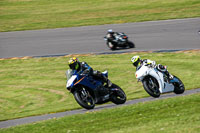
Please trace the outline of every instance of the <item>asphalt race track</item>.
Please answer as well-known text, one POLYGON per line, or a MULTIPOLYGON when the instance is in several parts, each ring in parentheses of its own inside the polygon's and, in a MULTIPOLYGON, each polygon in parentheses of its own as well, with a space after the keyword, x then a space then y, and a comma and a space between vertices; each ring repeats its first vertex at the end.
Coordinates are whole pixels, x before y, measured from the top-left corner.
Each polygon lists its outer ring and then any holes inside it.
POLYGON ((173 93, 166 94, 162 95, 158 98, 149 97, 145 98, 138 99, 132 100, 127 101, 126 103, 121 105, 109 104, 100 105, 95 107, 94 109, 90 110, 82 109, 71 111, 61 112, 59 113, 49 114, 38 116, 34 116, 23 118, 11 120, 5 121, 0 122, 0 128, 7 128, 13 126, 24 124, 31 123, 39 121, 46 120, 54 118, 58 118, 71 115, 78 114, 83 114, 89 111, 90 112, 100 110, 107 108, 114 108, 129 105, 138 103, 142 102, 146 102, 151 101, 164 99, 172 97, 188 95, 196 93, 200 93, 200 88, 198 89, 188 90, 186 91, 182 94, 177 95, 173 93))
POLYGON ((0 32, 0 58, 20 57, 29 56, 45 56, 73 54, 96 53, 121 52, 142 51, 146 51, 153 50, 151 51, 162 50, 171 50, 200 49, 200 18, 191 18, 189 19, 180 19, 159 21, 155 21, 135 23, 117 24, 94 26, 88 26, 67 28, 25 31, 9 32, 0 32), (136 48, 129 49, 125 49, 113 51, 109 50, 103 38, 110 27, 115 31, 122 32, 126 33, 129 37, 129 39, 135 43, 136 48))

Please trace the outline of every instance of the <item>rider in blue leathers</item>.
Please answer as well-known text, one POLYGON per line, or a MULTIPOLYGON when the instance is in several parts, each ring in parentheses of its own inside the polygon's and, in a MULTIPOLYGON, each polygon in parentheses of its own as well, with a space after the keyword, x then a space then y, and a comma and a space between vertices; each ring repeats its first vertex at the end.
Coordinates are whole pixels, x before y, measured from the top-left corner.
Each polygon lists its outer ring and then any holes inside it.
POLYGON ((68 62, 70 69, 75 70, 80 74, 87 74, 94 77, 95 78, 99 79, 106 83, 107 83, 108 87, 111 87, 112 85, 111 81, 100 72, 101 71, 94 70, 85 62, 79 62, 78 58, 74 57, 72 58, 70 58, 70 60, 68 62))

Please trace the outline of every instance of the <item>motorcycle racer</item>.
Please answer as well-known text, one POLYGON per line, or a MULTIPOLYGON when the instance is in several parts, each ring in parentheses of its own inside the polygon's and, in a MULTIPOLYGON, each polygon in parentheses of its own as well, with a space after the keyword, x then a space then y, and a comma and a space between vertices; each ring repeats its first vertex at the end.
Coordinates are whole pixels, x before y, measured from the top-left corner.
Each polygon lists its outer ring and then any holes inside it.
POLYGON ((131 59, 131 62, 134 64, 132 65, 136 67, 136 71, 140 66, 145 65, 149 65, 153 67, 155 67, 160 71, 166 74, 166 75, 168 79, 173 79, 173 75, 172 75, 168 72, 167 67, 160 64, 156 65, 156 62, 154 61, 150 61, 152 60, 146 59, 143 60, 139 57, 141 56, 136 55, 135 57, 134 55, 131 59))
POLYGON ((107 32, 106 36, 104 37, 104 41, 105 40, 108 47, 112 50, 117 50, 115 49, 122 47, 120 48, 125 48, 129 47, 130 48, 134 48, 135 46, 135 44, 129 40, 127 35, 125 33, 121 32, 113 32, 112 28, 111 30, 110 28, 107 32))
POLYGON ((81 62, 77 59, 79 58, 74 57, 72 58, 70 58, 69 62, 68 60, 68 64, 70 68, 70 69, 75 70, 80 74, 87 74, 94 77, 95 78, 99 79, 106 83, 108 86, 109 87, 113 86, 112 85, 111 81, 106 77, 104 76, 103 75, 100 71, 94 70, 85 62, 81 62))
POLYGON ((111 41, 115 40, 115 34, 114 36, 115 32, 112 31, 114 30, 110 29, 107 31, 107 35, 106 36, 109 41, 111 41))

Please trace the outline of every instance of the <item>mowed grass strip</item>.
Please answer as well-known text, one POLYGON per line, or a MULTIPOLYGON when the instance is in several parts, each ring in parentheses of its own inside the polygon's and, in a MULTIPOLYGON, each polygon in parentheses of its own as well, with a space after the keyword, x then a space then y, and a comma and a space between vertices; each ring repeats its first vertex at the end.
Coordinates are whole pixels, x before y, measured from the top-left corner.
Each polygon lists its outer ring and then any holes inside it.
POLYGON ((54 28, 69 27, 91 25, 97 25, 118 23, 137 22, 142 21, 157 20, 172 19, 183 18, 200 17, 200 0, 169 0, 165 1, 157 0, 101 0, 43 0, 0 0, 0 32, 9 31, 26 30, 41 29, 54 28))
POLYGON ((31 124, 23 125, 6 129, 0 129, 0 133, 25 133, 29 132, 36 133, 70 133, 68 132, 84 133, 131 133, 135 132, 140 133, 161 133, 169 133, 173 132, 180 133, 200 133, 200 93, 195 94, 173 98, 169 98, 167 99, 150 102, 140 103, 133 105, 115 108, 113 109, 106 109, 102 111, 96 111, 78 115, 69 116, 61 118, 44 121, 31 124))
MULTIPOLYGON (((68 61, 70 57, 53 57, 49 58, 42 58, 20 59, 13 60, 13 59, 0 60, 0 120, 5 120, 36 115, 42 114, 59 112, 81 108, 76 102, 72 94, 68 92, 65 87, 66 85, 66 78, 65 73, 68 68, 68 61)), ((108 70, 109 74, 109 78, 112 82, 117 84, 124 90, 127 95, 128 100, 140 98, 149 96, 144 90, 142 84, 137 82, 135 75, 135 69, 132 65, 130 61, 131 57, 135 55, 140 55, 143 59, 146 58, 154 60, 158 63, 169 66, 168 67, 169 72, 177 76, 182 80, 185 85, 185 88, 188 89, 200 88, 200 51, 187 51, 189 52, 167 53, 137 53, 121 54, 105 55, 77 56, 80 61, 86 61, 93 69, 103 71, 108 70)))

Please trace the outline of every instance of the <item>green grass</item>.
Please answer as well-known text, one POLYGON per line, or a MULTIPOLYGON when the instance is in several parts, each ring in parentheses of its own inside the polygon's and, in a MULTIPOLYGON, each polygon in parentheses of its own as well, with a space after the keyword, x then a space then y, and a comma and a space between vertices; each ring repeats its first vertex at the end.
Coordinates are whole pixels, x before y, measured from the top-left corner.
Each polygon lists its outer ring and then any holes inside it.
MULTIPOLYGON (((67 60, 69 60, 69 57, 58 57, 54 58, 52 57, 50 58, 39 58, 23 59, 11 60, 13 59, 0 60, 0 121, 3 120, 11 119, 29 116, 50 113, 59 112, 63 111, 76 109, 81 108, 76 102, 72 94, 68 92, 65 88, 66 81, 65 72, 68 68, 67 60)), ((168 66, 168 71, 177 76, 182 80, 185 85, 185 88, 188 89, 200 88, 200 52, 182 52, 180 53, 139 53, 104 55, 78 56, 80 61, 86 61, 93 69, 103 71, 108 69, 109 75, 109 79, 114 83, 118 84, 124 90, 127 95, 128 100, 140 98, 149 96, 144 90, 141 83, 137 83, 134 73, 135 73, 135 69, 130 62, 130 58, 136 54, 139 54, 142 58, 146 58, 154 60, 158 63, 168 66)))
POLYGON ((144 21, 157 20, 172 19, 183 18, 200 17, 200 0, 122 0, 60 0, 0 0, 0 32, 10 31, 25 30, 41 29, 54 28, 69 27, 91 25, 97 25, 119 23, 135 22, 144 21))
POLYGON ((25 133, 29 132, 34 133, 47 133, 51 132, 60 133, 106 133, 145 133, 173 133, 200 133, 200 93, 195 94, 173 98, 150 102, 140 103, 133 105, 115 108, 113 109, 104 109, 103 111, 99 111, 91 112, 83 114, 68 116, 61 118, 44 121, 31 124, 23 125, 6 129, 0 129, 0 133, 25 133))

